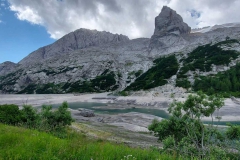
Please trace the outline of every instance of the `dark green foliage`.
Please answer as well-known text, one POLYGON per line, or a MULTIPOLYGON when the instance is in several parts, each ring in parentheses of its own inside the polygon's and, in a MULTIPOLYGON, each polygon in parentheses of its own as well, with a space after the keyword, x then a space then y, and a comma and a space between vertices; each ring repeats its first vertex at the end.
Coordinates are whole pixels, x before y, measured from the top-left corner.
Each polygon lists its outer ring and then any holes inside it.
POLYGON ((95 92, 110 91, 115 90, 120 86, 116 85, 115 75, 114 72, 107 73, 108 71, 109 70, 105 70, 102 75, 96 77, 96 78, 89 81, 81 81, 81 80, 71 83, 66 83, 56 84, 52 83, 44 84, 30 84, 18 93, 19 94, 25 93, 26 94, 35 94, 33 93, 40 94, 52 94, 71 93, 78 93, 95 92))
MULTIPOLYGON (((223 98, 216 96, 208 96, 202 93, 203 92, 198 92, 197 95, 189 95, 185 102, 180 102, 174 101, 168 110, 171 115, 168 120, 163 120, 160 122, 155 119, 149 127, 149 130, 154 132, 155 134, 164 145, 162 151, 167 152, 173 153, 174 150, 177 154, 194 157, 198 159, 211 159, 211 157, 217 158, 228 159, 227 156, 229 150, 225 148, 227 143, 223 143, 224 139, 221 134, 212 123, 207 126, 203 124, 201 120, 203 116, 208 117, 212 117, 214 112, 222 107, 224 104, 223 98)), ((228 144, 229 149, 232 148, 228 144)))
POLYGON ((142 70, 137 70, 139 71, 133 71, 129 73, 128 72, 129 78, 131 75, 135 75, 135 77, 139 77, 143 72, 142 70))
POLYGON ((239 125, 235 125, 229 124, 227 125, 229 126, 226 132, 227 139, 228 138, 232 140, 235 139, 237 140, 240 140, 240 126, 239 125))
POLYGON ((73 122, 73 119, 72 119, 70 111, 68 111, 68 109, 69 107, 67 102, 63 102, 61 106, 60 105, 58 109, 55 113, 56 117, 56 124, 59 125, 65 126, 67 125, 71 125, 71 122, 73 122))
POLYGON ((177 77, 180 78, 186 78, 186 76, 184 74, 188 72, 190 69, 190 71, 194 71, 197 69, 199 69, 201 71, 207 72, 211 71, 211 66, 212 64, 217 65, 228 65, 232 59, 236 59, 239 55, 240 54, 236 51, 232 50, 224 50, 219 47, 222 45, 229 45, 233 43, 239 43, 238 41, 233 39, 234 40, 228 40, 220 42, 214 45, 209 44, 202 46, 200 46, 190 53, 188 54, 188 58, 180 60, 183 61, 183 66, 180 70, 177 77))
POLYGON ((16 125, 20 123, 21 123, 22 119, 21 121, 22 114, 19 109, 17 105, 13 105, 14 104, 10 105, 0 105, 0 123, 10 124, 12 125, 16 125))
POLYGON ((52 111, 52 107, 50 106, 43 106, 40 114, 44 128, 42 129, 53 130, 57 130, 61 129, 67 125, 71 125, 71 122, 73 122, 73 120, 71 116, 71 113, 67 110, 68 108, 68 104, 65 102, 63 102, 61 106, 56 111, 52 111))
POLYGON ((127 91, 121 91, 117 93, 121 96, 128 96, 129 95, 127 91))
POLYGON ((177 87, 190 88, 191 87, 191 83, 185 78, 186 79, 180 79, 182 80, 177 79, 176 81, 176 85, 177 87))
POLYGON ((65 87, 66 86, 69 86, 66 91, 68 92, 66 93, 80 93, 93 92, 95 91, 93 87, 90 85, 92 84, 87 81, 81 82, 83 81, 76 81, 78 82, 74 82, 73 84, 68 83, 67 85, 65 83, 65 87))
POLYGON ((165 139, 170 136, 172 136, 176 139, 175 140, 179 141, 187 134, 185 129, 184 126, 185 125, 184 121, 178 118, 170 116, 168 120, 165 119, 160 122, 159 121, 155 119, 153 120, 151 125, 147 128, 151 131, 155 133, 155 136, 157 136, 159 140, 159 141, 163 141, 165 139))
POLYGON ((115 75, 113 72, 110 72, 109 74, 98 76, 94 79, 92 80, 91 81, 93 87, 98 90, 98 89, 103 90, 110 91, 113 85, 114 86, 116 84, 115 75))
POLYGON ((62 93, 61 90, 61 84, 47 83, 49 84, 44 84, 38 85, 37 90, 36 88, 36 93, 39 94, 55 94, 62 93))
POLYGON ((3 123, 11 125, 15 125, 24 126, 28 128, 32 128, 49 132, 53 132, 57 130, 63 129, 66 125, 71 125, 71 122, 73 122, 70 111, 68 111, 68 106, 67 102, 63 102, 62 104, 57 110, 53 111, 51 106, 44 106, 43 105, 42 110, 39 114, 33 107, 28 105, 24 105, 22 110, 19 110, 18 106, 14 105, 0 105, 0 123, 3 123))
POLYGON ((63 89, 67 89, 68 94, 69 93, 74 92, 80 93, 89 92, 95 92, 110 91, 114 90, 118 88, 118 85, 116 85, 115 75, 114 72, 111 72, 107 74, 108 70, 105 70, 101 75, 96 77, 96 78, 89 81, 83 81, 85 82, 80 81, 74 82, 76 83, 70 84, 68 83, 63 86, 63 89))
POLYGON ((109 69, 107 69, 100 75, 106 75, 109 71, 109 69))
POLYGON ((144 72, 141 70, 137 70, 139 71, 135 72, 135 76, 138 77, 144 72))
POLYGON ((135 91, 143 89, 148 89, 167 84, 167 79, 174 75, 175 75, 178 70, 178 66, 179 66, 176 58, 173 54, 172 56, 156 59, 154 62, 156 65, 143 74, 139 77, 129 86, 124 90, 127 91, 131 90, 135 91))
POLYGON ((211 76, 202 76, 198 78, 196 78, 193 87, 193 89, 196 91, 202 90, 204 92, 210 95, 216 93, 220 93, 224 94, 225 97, 235 96, 239 97, 240 95, 239 91, 240 89, 240 64, 235 65, 237 66, 231 67, 231 69, 230 70, 223 72, 221 72, 215 75, 211 76))
POLYGON ((62 89, 60 88, 64 85, 63 84, 59 84, 50 83, 46 84, 30 84, 22 90, 17 93, 20 94, 24 94, 22 93, 29 94, 35 94, 33 93, 40 94, 56 94, 63 93, 62 89))
POLYGON ((37 89, 37 85, 35 84, 29 84, 29 85, 19 92, 17 93, 20 94, 24 94, 22 93, 29 94, 34 94, 35 90, 37 89))
POLYGON ((39 125, 40 121, 40 117, 37 112, 38 111, 31 106, 29 105, 24 105, 22 110, 21 111, 21 122, 26 126, 29 128, 35 128, 39 125))

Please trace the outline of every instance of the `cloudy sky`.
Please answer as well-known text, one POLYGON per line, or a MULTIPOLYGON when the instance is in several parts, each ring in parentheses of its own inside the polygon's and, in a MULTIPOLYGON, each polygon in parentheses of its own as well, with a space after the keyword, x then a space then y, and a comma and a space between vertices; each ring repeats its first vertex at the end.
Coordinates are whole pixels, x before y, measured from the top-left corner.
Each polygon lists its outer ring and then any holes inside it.
POLYGON ((117 33, 127 35, 131 39, 139 37, 150 37, 154 30, 154 19, 160 12, 163 5, 166 5, 177 11, 183 18, 185 22, 189 24, 193 28, 201 28, 201 27, 233 22, 239 22, 240 12, 239 13, 240 4, 240 0, 0 0, 0 63, 7 60, 17 62, 30 53, 40 47, 51 43, 60 38, 64 35, 70 32, 80 28, 96 29, 101 31, 105 30, 113 33, 117 33))

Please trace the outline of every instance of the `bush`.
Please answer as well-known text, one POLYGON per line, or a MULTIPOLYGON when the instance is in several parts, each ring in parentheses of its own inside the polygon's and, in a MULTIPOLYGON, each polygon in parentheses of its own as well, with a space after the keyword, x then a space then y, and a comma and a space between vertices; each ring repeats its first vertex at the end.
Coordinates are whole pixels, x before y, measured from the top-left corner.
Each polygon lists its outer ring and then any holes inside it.
POLYGON ((68 110, 68 106, 67 102, 63 102, 62 104, 57 110, 53 111, 51 106, 42 106, 42 110, 39 114, 36 109, 29 105, 24 105, 22 110, 19 110, 18 106, 16 105, 0 105, 0 123, 8 124, 11 125, 15 125, 24 126, 28 128, 31 128, 40 130, 50 132, 62 129, 66 126, 71 124, 73 121, 71 114, 68 110))
POLYGON ((227 129, 226 134, 227 138, 232 139, 230 140, 236 139, 240 139, 240 126, 236 125, 228 124, 229 128, 227 129))
POLYGON ((211 156, 211 152, 217 147, 216 142, 220 141, 218 132, 214 127, 213 123, 206 127, 201 120, 202 116, 212 117, 215 110, 221 108, 224 103, 222 97, 211 96, 207 96, 201 92, 196 95, 189 95, 185 102, 180 102, 174 101, 171 105, 168 111, 171 115, 168 120, 163 120, 159 122, 155 119, 149 127, 149 130, 154 132, 157 137, 163 142, 163 151, 174 151, 181 155, 189 156, 193 156, 201 159, 204 158, 208 158, 211 156))
POLYGON ((9 105, 5 104, 7 105, 0 105, 0 123, 8 124, 12 125, 16 125, 22 122, 21 118, 22 116, 21 112, 20 111, 18 106, 16 105, 12 105, 14 104, 9 105))
POLYGON ((49 131, 52 131, 61 129, 68 125, 71 125, 71 122, 73 122, 73 120, 71 116, 71 113, 66 109, 68 109, 68 105, 67 102, 63 102, 61 106, 56 111, 52 111, 52 107, 50 106, 43 106, 41 111, 40 116, 42 120, 41 128, 39 128, 45 130, 49 131))
POLYGON ((37 112, 38 111, 31 106, 29 105, 24 105, 22 110, 21 111, 21 120, 24 125, 30 128, 35 128, 39 125, 40 121, 40 117, 37 112))
POLYGON ((130 94, 126 91, 121 91, 117 93, 121 96, 128 96, 130 94))
POLYGON ((191 87, 191 83, 185 78, 186 79, 180 79, 182 80, 177 79, 176 82, 176 86, 179 87, 186 88, 187 89, 191 87))

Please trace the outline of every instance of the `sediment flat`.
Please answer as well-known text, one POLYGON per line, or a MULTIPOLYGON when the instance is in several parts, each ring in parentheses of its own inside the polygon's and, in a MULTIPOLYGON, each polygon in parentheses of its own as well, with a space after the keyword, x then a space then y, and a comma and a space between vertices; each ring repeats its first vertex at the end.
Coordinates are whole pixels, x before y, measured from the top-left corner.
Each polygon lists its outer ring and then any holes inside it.
MULTIPOLYGON (((150 95, 138 96, 116 97, 112 99, 107 99, 109 93, 97 93, 95 94, 76 94, 78 95, 70 94, 0 94, 0 104, 15 104, 21 107, 22 105, 27 104, 34 106, 34 107, 43 105, 60 104, 64 101, 71 102, 91 102, 104 103, 108 105, 107 108, 120 109, 125 109, 135 107, 139 108, 156 109, 163 110, 167 112, 168 106, 173 100, 167 96, 160 96, 154 97, 150 95)), ((222 118, 221 121, 240 121, 240 105, 231 99, 229 98, 225 100, 225 105, 217 112, 215 112, 213 117, 219 116, 222 118)), ((131 113, 135 115, 127 114, 128 117, 139 115, 144 119, 148 119, 147 122, 148 122, 157 117, 148 114, 138 113, 131 113)), ((114 119, 108 122, 119 126, 125 122, 116 122, 118 121, 112 117, 115 115, 109 115, 99 114, 99 117, 111 117, 107 119, 114 119)), ((128 124, 135 124, 139 126, 140 123, 136 123, 132 118, 132 123, 128 120, 128 124)), ((211 120, 211 118, 203 117, 202 120, 211 120)), ((187 98, 176 98, 180 101, 183 101, 187 98)), ((118 117, 124 116, 124 114, 118 114, 114 117, 118 117)), ((135 128, 130 126, 129 126, 125 128, 135 128)), ((144 126, 139 127, 147 127, 143 122, 144 126)), ((103 108, 107 106, 99 106, 103 108)), ((87 121, 91 121, 90 117, 87 121)), ((183 95, 185 96, 180 97, 187 97, 187 95, 183 95)), ((72 111, 73 113, 78 111, 72 111)), ((234 99, 236 100, 240 100, 240 99, 234 99)), ((81 117, 80 119, 85 119, 81 117)), ((117 119, 120 121, 122 120, 117 119)))

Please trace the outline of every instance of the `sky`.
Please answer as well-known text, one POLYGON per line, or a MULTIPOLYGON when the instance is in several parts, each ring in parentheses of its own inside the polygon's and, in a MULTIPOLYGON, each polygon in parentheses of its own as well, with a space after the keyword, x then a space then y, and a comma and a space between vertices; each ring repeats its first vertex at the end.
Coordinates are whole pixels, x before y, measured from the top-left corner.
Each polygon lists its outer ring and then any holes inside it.
POLYGON ((16 63, 33 51, 43 46, 50 44, 54 42, 66 34, 80 28, 96 29, 100 31, 106 31, 126 35, 131 39, 142 37, 151 37, 154 31, 154 19, 160 12, 164 5, 168 6, 175 10, 182 16, 184 21, 192 28, 200 28, 217 24, 221 24, 235 22, 240 22, 240 14, 239 10, 240 6, 240 0, 0 0, 0 63, 7 61, 11 61, 16 63))

